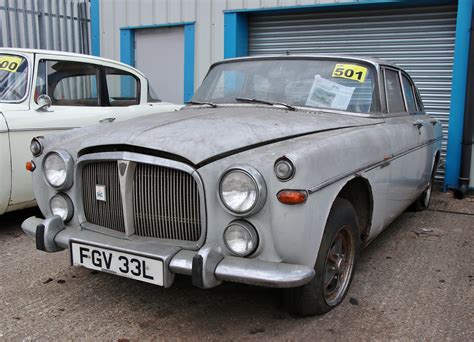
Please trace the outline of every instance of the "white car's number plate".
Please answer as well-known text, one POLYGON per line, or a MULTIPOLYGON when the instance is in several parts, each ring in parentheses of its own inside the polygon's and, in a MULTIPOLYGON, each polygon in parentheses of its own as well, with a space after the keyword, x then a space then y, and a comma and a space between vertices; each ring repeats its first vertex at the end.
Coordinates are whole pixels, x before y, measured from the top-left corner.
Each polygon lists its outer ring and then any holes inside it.
POLYGON ((138 255, 102 248, 91 245, 74 242, 71 242, 71 246, 70 251, 72 264, 83 266, 90 269, 107 272, 145 282, 163 286, 163 262, 160 260, 138 255))

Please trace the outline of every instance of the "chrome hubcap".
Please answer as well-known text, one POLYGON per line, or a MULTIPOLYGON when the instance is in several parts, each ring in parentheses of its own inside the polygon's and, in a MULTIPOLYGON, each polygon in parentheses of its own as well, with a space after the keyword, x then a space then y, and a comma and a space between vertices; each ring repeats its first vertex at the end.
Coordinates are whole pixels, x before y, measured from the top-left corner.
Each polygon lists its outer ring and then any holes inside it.
POLYGON ((338 232, 333 240, 326 259, 324 278, 323 282, 324 298, 327 304, 331 306, 334 306, 338 304, 346 291, 348 287, 354 264, 355 250, 355 241, 350 227, 344 225, 338 232))
POLYGON ((426 190, 425 190, 423 199, 423 203, 425 207, 428 207, 430 200, 432 188, 431 182, 426 190))

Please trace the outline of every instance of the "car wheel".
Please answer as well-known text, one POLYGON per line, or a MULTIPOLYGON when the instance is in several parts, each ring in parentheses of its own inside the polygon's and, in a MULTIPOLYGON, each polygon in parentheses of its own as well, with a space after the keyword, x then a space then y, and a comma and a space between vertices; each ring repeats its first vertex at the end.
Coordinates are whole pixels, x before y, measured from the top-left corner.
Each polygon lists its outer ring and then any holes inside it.
POLYGON ((360 247, 360 235, 358 231, 357 220, 355 210, 348 200, 337 198, 331 209, 326 225, 315 266, 315 276, 311 282, 304 286, 287 290, 285 299, 290 313, 303 316, 320 315, 328 312, 342 302, 347 292, 353 277, 355 266, 358 258, 360 247))
POLYGON ((410 207, 411 212, 412 211, 419 212, 428 209, 431 200, 432 190, 434 182, 434 180, 437 168, 435 164, 435 167, 433 168, 431 177, 427 188, 410 207))
POLYGON ((431 198, 433 182, 431 179, 428 187, 413 204, 412 207, 413 211, 418 212, 428 209, 431 198))

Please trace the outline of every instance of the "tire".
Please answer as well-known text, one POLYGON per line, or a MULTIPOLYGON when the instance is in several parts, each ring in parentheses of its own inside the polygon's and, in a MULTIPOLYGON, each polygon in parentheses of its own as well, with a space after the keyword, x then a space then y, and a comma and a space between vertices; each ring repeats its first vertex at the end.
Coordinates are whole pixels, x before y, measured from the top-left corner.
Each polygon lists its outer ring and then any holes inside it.
POLYGON ((319 315, 327 313, 342 302, 350 286, 360 251, 360 235, 358 229, 356 213, 350 202, 341 198, 337 198, 332 207, 326 224, 324 233, 319 250, 317 260, 314 267, 316 275, 310 283, 301 287, 286 290, 285 297, 285 302, 290 313, 301 316, 319 315))
POLYGON ((435 164, 433 168, 430 180, 427 188, 417 199, 409 208, 410 211, 420 212, 425 210, 429 208, 429 205, 431 200, 432 190, 436 172, 437 170, 437 162, 435 162, 435 164))

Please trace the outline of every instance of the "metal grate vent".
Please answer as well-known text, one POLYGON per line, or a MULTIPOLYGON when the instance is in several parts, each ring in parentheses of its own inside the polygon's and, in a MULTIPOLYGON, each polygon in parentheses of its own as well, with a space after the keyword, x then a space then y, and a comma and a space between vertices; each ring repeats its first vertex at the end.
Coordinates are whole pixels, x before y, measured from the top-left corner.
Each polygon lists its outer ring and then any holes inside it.
POLYGON ((196 182, 190 174, 181 171, 154 165, 138 164, 136 168, 133 187, 133 195, 134 217, 135 234, 139 236, 188 241, 198 241, 201 235, 201 221, 199 192, 196 182))
POLYGON ((125 228, 122 201, 120 189, 118 169, 115 161, 102 162, 91 163, 84 166, 82 174, 83 178, 83 192, 84 210, 87 220, 91 223, 117 231, 125 233, 125 228), (96 195, 96 185, 102 185, 107 189, 105 201, 97 200, 96 195))

